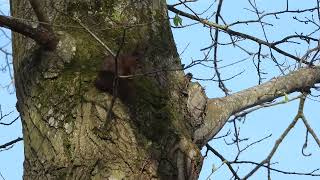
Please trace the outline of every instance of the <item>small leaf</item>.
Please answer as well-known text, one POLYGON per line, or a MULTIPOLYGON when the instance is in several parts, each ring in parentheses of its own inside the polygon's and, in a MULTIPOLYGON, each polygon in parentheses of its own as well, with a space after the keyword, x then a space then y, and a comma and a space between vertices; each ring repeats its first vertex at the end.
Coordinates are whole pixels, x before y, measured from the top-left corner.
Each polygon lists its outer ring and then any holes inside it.
POLYGON ((285 92, 284 95, 284 101, 286 104, 289 100, 289 97, 288 96, 285 92))
POLYGON ((215 165, 213 163, 212 165, 212 173, 214 173, 217 169, 215 165))
POLYGON ((177 13, 173 19, 173 22, 175 26, 180 26, 178 25, 182 26, 182 19, 177 13))

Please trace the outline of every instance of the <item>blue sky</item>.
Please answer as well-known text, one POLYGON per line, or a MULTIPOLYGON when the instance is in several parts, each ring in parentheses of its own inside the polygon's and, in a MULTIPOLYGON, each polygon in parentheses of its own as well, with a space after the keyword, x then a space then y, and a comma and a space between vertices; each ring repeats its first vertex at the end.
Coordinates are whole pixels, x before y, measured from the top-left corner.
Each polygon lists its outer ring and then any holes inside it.
MULTIPOLYGON (((0 151, 0 172, 3 177, 7 180, 17 180, 22 179, 23 167, 23 161, 24 157, 23 154, 23 142, 19 142, 10 149, 5 151, 0 151)), ((6 87, 1 87, 10 84, 11 80, 8 71, 0 72, 0 103, 3 114, 7 114, 13 111, 10 115, 3 119, 1 122, 10 122, 19 115, 15 110, 16 99, 15 94, 9 94, 8 92, 12 92, 12 85, 9 91, 8 91, 6 87)), ((21 121, 17 121, 10 126, 0 126, 0 144, 2 144, 15 139, 22 136, 21 121)), ((0 39, 0 47, 10 52, 11 48, 10 44, 7 46, 8 40, 1 32, 0 39)), ((0 0, 0 9, 4 14, 8 15, 9 6, 7 0, 0 0)), ((5 57, 3 53, 0 53, 0 67, 5 66, 5 57)), ((4 29, 7 35, 10 35, 10 32, 4 29)), ((0 175, 0 180, 4 180, 3 179, 0 175)))
MULTIPOLYGON (((267 156, 275 141, 295 116, 298 106, 298 100, 274 107, 262 109, 247 116, 245 123, 239 123, 241 126, 241 137, 250 139, 242 144, 243 147, 272 133, 272 137, 249 149, 240 156, 240 160, 249 160, 259 162, 267 156)), ((282 144, 272 160, 272 162, 279 162, 272 167, 283 170, 299 172, 308 172, 318 167, 320 156, 319 148, 312 138, 310 137, 307 151, 313 154, 309 157, 303 157, 301 154, 301 148, 304 142, 305 130, 303 124, 299 122, 282 144)), ((200 25, 196 25, 182 29, 172 29, 179 53, 187 46, 188 47, 181 56, 183 63, 188 64, 192 58, 197 59, 203 58, 203 53, 199 50, 212 44, 209 35, 209 30, 200 25)), ((255 68, 251 58, 233 66, 221 69, 223 78, 228 78, 244 70, 242 75, 226 82, 227 87, 236 92, 252 86, 256 85, 258 81, 255 68)), ((23 168, 23 143, 19 142, 9 150, 0 152, 0 172, 6 180, 17 180, 21 179, 23 168)), ((266 27, 268 39, 272 41, 283 38, 287 35, 297 32, 309 32, 315 27, 310 24, 302 25, 294 22, 291 15, 282 15, 278 21, 273 17, 267 18, 268 22, 274 24, 274 26, 266 27)), ((224 0, 222 12, 225 21, 229 23, 238 20, 252 19, 257 16, 244 8, 249 6, 247 0, 224 0)), ((226 65, 248 57, 247 55, 238 49, 230 46, 220 48, 218 57, 221 61, 218 66, 226 65)), ((309 122, 316 132, 320 132, 319 111, 319 103, 307 99, 305 110, 305 114, 309 122)), ((0 126, 0 145, 21 135, 21 122, 16 122, 13 126, 5 127, 0 126)), ((210 142, 210 145, 225 156, 228 160, 232 160, 235 155, 235 147, 226 145, 223 139, 219 139, 210 142)), ((283 10, 286 0, 256 0, 259 10, 270 11, 283 10)), ((211 153, 205 159, 200 179, 207 179, 212 170, 212 167, 220 167, 221 161, 211 153)), ((16 102, 15 95, 9 95, 3 87, 0 91, 0 102, 3 112, 9 112, 13 110, 16 102)), ((205 87, 208 97, 221 97, 224 95, 215 82, 208 81, 204 81, 200 83, 205 87)), ((243 32, 263 38, 260 26, 254 25, 240 25, 232 29, 243 32)), ((270 59, 265 59, 262 63, 265 70, 269 74, 264 76, 267 80, 280 74, 274 63, 270 59)), ((213 70, 199 66, 186 70, 193 73, 195 77, 204 78, 210 78, 213 74, 213 70)), ((300 0, 290 0, 290 9, 301 9, 315 6, 315 0, 302 1, 300 0)), ((230 179, 231 175, 225 164, 209 177, 218 180, 230 179)), ((308 47, 307 43, 299 45, 288 45, 281 47, 289 51, 294 54, 298 54, 302 55, 308 47)), ((297 179, 311 180, 318 179, 317 177, 303 176, 294 176, 284 175, 277 173, 272 173, 272 179, 297 179)), ((192 6, 197 12, 206 9, 211 1, 205 0, 200 0, 192 6)), ((261 169, 250 179, 267 179, 265 170, 261 169)), ((254 43, 248 42, 242 42, 241 45, 253 51, 257 51, 257 47, 254 43)), ((240 176, 244 175, 253 167, 249 165, 241 165, 239 171, 240 176)), ((2 86, 10 81, 6 72, 0 74, 0 80, 2 86)), ((4 12, 8 12, 7 0, 0 0, 0 9, 4 12)), ((229 122, 220 132, 218 136, 224 134, 232 127, 229 122)), ((292 60, 276 54, 277 59, 280 61, 294 62, 292 60)), ((222 42, 228 42, 228 37, 222 34, 220 38, 222 42)), ((5 120, 9 121, 18 114, 15 112, 5 120)), ((0 36, 0 45, 4 45, 5 37, 0 36)), ((193 22, 183 18, 183 24, 188 24, 193 22)), ((210 14, 215 10, 215 6, 207 12, 210 14)), ((264 47, 263 52, 267 53, 268 49, 264 47)), ((169 0, 169 4, 177 1, 169 0)), ((0 60, 4 58, 0 52, 0 60)), ((224 139, 229 142, 231 137, 224 139)), ((173 17, 172 12, 169 16, 173 17)), ((3 61, 0 61, 1 66, 3 61)))
MULTIPOLYGON (((259 162, 265 158, 271 150, 275 141, 294 118, 297 112, 299 101, 292 102, 270 108, 266 108, 250 114, 246 118, 245 123, 237 123, 241 125, 241 137, 250 139, 246 142, 242 143, 242 147, 269 135, 272 134, 272 137, 250 148, 240 156, 240 160, 247 160, 259 162)), ((307 151, 313 155, 309 157, 305 157, 301 155, 301 150, 304 140, 306 130, 302 122, 298 122, 297 126, 292 130, 282 144, 277 152, 272 159, 272 162, 276 163, 273 167, 284 171, 305 172, 309 172, 314 169, 319 168, 319 148, 313 139, 309 137, 309 142, 307 151)), ((199 59, 203 58, 203 53, 199 50, 212 44, 209 34, 209 30, 200 25, 195 25, 182 29, 178 28, 173 30, 174 36, 179 52, 185 51, 181 56, 182 61, 187 64, 192 59, 199 59)), ((277 20, 273 17, 267 18, 266 21, 274 26, 266 26, 266 34, 269 41, 275 41, 292 34, 301 32, 308 33, 316 28, 311 24, 302 25, 293 21, 293 15, 303 19, 306 15, 291 14, 289 15, 281 15, 277 20)), ((258 81, 257 74, 251 58, 250 59, 232 66, 221 69, 222 78, 228 78, 240 72, 244 71, 244 73, 225 83, 233 93, 255 85, 258 81)), ((229 23, 239 20, 243 20, 256 19, 256 14, 252 13, 244 8, 249 8, 249 4, 247 0, 224 0, 222 11, 222 15, 225 21, 229 23)), ((222 60, 218 66, 222 66, 247 58, 247 54, 231 46, 219 48, 218 60, 222 60)), ((308 99, 305 106, 305 114, 309 122, 316 132, 320 132, 319 124, 319 103, 308 99)), ((223 155, 229 160, 233 160, 237 152, 235 146, 226 145, 223 139, 210 141, 210 145, 223 155)), ((273 11, 284 10, 285 6, 286 0, 258 0, 256 1, 260 11, 273 11)), ((204 161, 204 165, 199 179, 207 179, 212 170, 212 167, 220 167, 221 161, 210 152, 204 161)), ((232 29, 252 35, 264 39, 262 30, 258 23, 255 25, 244 25, 232 27, 232 29)), ((264 75, 265 81, 281 74, 274 64, 269 58, 262 61, 263 68, 268 74, 264 75)), ((204 81, 200 82, 205 88, 208 96, 212 98, 224 96, 223 92, 219 89, 217 84, 210 81, 204 81)), ((297 54, 302 56, 309 47, 308 44, 288 44, 280 47, 295 55, 297 54)), ((289 8, 292 10, 315 7, 315 1, 290 0, 289 8)), ((210 78, 214 74, 212 69, 200 67, 196 67, 186 71, 192 72, 195 77, 206 78, 210 78)), ((232 176, 227 167, 224 165, 209 177, 212 179, 227 180, 232 176)), ((278 173, 271 173, 271 179, 319 179, 319 177, 285 175, 278 173)), ((201 0, 193 4, 192 8, 196 11, 200 12, 207 8, 212 1, 201 0)), ((239 44, 253 52, 257 52, 258 46, 254 43, 246 41, 239 44)), ((261 169, 250 179, 267 179, 267 170, 261 169)), ((241 165, 239 169, 240 178, 254 167, 250 165, 241 165)), ((293 60, 274 53, 278 61, 293 64, 293 60)), ((224 134, 233 127, 231 123, 227 123, 217 136, 224 134)), ((229 38, 225 35, 220 35, 221 42, 228 42, 229 38)), ((183 25, 190 24, 194 21, 183 18, 183 25)), ((215 4, 212 9, 208 11, 208 15, 216 9, 215 4)), ((232 136, 224 139, 230 143, 232 136)), ((263 52, 268 53, 268 48, 263 48, 263 52)), ((170 0, 169 5, 178 1, 170 0)), ((175 14, 170 13, 172 18, 175 14)), ((284 98, 279 98, 280 102, 284 98)))

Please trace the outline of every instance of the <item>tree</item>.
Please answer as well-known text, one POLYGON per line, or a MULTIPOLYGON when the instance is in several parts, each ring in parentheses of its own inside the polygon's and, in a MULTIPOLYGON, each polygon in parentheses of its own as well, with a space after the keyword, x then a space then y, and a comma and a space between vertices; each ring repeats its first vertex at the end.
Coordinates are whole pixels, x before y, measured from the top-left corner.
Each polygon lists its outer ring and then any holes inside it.
MULTIPOLYGON (((13 49, 14 77, 18 101, 17 108, 22 119, 25 150, 24 179, 106 179, 197 179, 202 165, 203 157, 200 152, 201 147, 206 146, 227 164, 236 179, 240 179, 230 162, 226 160, 207 144, 221 129, 231 116, 242 117, 251 107, 262 106, 279 97, 295 92, 300 92, 301 106, 292 126, 301 118, 312 136, 320 144, 316 135, 305 119, 303 113, 303 104, 306 97, 320 80, 320 69, 316 64, 317 59, 310 57, 312 53, 318 54, 318 47, 311 49, 302 57, 295 56, 279 48, 279 44, 298 38, 308 41, 319 41, 310 35, 306 36, 300 35, 290 36, 273 43, 233 30, 229 25, 219 25, 222 0, 218 3, 215 23, 202 18, 197 15, 178 10, 175 6, 187 4, 183 2, 173 5, 166 5, 165 1, 158 0, 134 1, 77 1, 23 0, 19 1, 11 0, 12 17, 0 16, 0 26, 8 28, 15 32, 13 36, 13 49), (300 65, 299 69, 233 94, 227 89, 217 67, 217 59, 218 35, 220 31, 228 34, 235 45, 239 38, 250 40, 290 58, 300 65), (194 65, 182 66, 173 39, 168 18, 167 9, 175 13, 174 22, 176 26, 182 25, 182 16, 203 24, 215 31, 213 48, 214 54, 213 61, 219 85, 226 95, 225 97, 208 99, 199 83, 190 81, 192 75, 183 73, 183 69, 194 65)), ((270 167, 271 152, 269 157, 255 167, 244 179, 248 178, 262 166, 270 167)), ((259 58, 264 56, 259 52, 255 55, 259 58)), ((283 134, 283 137, 290 131, 289 127, 283 134)), ((260 16, 257 22, 263 23, 260 16)))

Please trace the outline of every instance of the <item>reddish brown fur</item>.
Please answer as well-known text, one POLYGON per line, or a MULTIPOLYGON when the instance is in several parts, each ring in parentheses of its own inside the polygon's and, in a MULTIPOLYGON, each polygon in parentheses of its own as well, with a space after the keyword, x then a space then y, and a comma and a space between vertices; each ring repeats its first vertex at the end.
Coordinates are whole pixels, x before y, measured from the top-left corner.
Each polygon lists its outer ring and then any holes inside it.
MULTIPOLYGON (((130 55, 121 55, 117 58, 118 70, 118 76, 123 76, 132 75, 134 74, 137 67, 138 62, 139 58, 138 56, 130 55)), ((104 60, 103 64, 102 69, 101 71, 105 71, 115 73, 115 59, 111 56, 107 56, 104 60)))
MULTIPOLYGON (((106 92, 113 93, 113 85, 115 77, 115 60, 112 56, 108 56, 104 59, 101 70, 98 73, 98 75, 95 84, 98 89, 106 92)), ((131 54, 120 55, 117 59, 118 66, 118 76, 123 76, 134 75, 138 66, 139 56, 139 54, 135 53, 131 54)), ((119 97, 124 100, 128 99, 131 95, 133 91, 132 88, 132 79, 128 78, 120 78, 118 79, 118 83, 117 92, 119 97)))

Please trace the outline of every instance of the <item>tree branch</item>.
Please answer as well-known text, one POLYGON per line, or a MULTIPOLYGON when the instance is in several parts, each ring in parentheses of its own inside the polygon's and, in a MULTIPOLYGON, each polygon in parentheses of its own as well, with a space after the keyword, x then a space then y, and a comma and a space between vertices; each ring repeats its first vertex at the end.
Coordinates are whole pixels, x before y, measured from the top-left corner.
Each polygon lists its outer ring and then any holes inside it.
POLYGON ((320 83, 320 66, 309 68, 302 68, 296 71, 294 71, 284 76, 274 78, 267 82, 239 92, 223 98, 217 98, 209 99, 208 102, 206 112, 206 116, 203 123, 201 127, 195 131, 194 139, 201 147, 214 137, 224 125, 230 116, 235 114, 241 111, 255 106, 264 103, 271 101, 286 94, 303 90, 303 89, 313 87, 316 83, 320 83))
POLYGON ((2 145, 0 145, 0 149, 2 149, 7 148, 7 147, 12 145, 24 139, 20 137, 18 137, 18 138, 9 142, 2 145))
POLYGON ((237 173, 233 168, 229 161, 227 160, 218 152, 208 144, 206 144, 207 149, 209 150, 217 156, 222 162, 226 164, 229 169, 232 173, 234 177, 234 179, 239 180, 240 180, 240 179, 237 173))
POLYGON ((271 48, 272 49, 283 55, 291 58, 300 63, 303 63, 309 65, 310 63, 298 57, 284 51, 277 47, 276 48, 276 44, 267 42, 263 40, 253 36, 236 31, 232 30, 226 25, 221 25, 193 15, 177 9, 174 7, 170 5, 167 5, 168 10, 185 17, 196 21, 201 23, 207 26, 215 28, 221 30, 230 35, 232 35, 240 37, 251 40, 259 44, 261 44, 271 48))
POLYGON ((251 176, 260 168, 265 164, 268 164, 267 168, 270 169, 270 162, 272 157, 273 157, 280 145, 288 134, 294 127, 300 118, 303 114, 303 110, 305 101, 305 96, 303 97, 301 97, 300 100, 298 112, 294 119, 293 120, 281 135, 276 141, 273 147, 267 157, 262 161, 247 174, 243 179, 247 179, 251 176))
POLYGON ((41 7, 41 2, 40 4, 39 0, 29 0, 30 3, 41 25, 44 25, 47 29, 49 26, 49 20, 45 13, 43 11, 43 7, 41 7))
POLYGON ((9 29, 13 31, 21 34, 34 40, 40 45, 46 48, 46 49, 51 50, 55 49, 58 42, 58 40, 53 32, 41 26, 35 28, 12 17, 0 15, 0 27, 3 27, 9 29))

